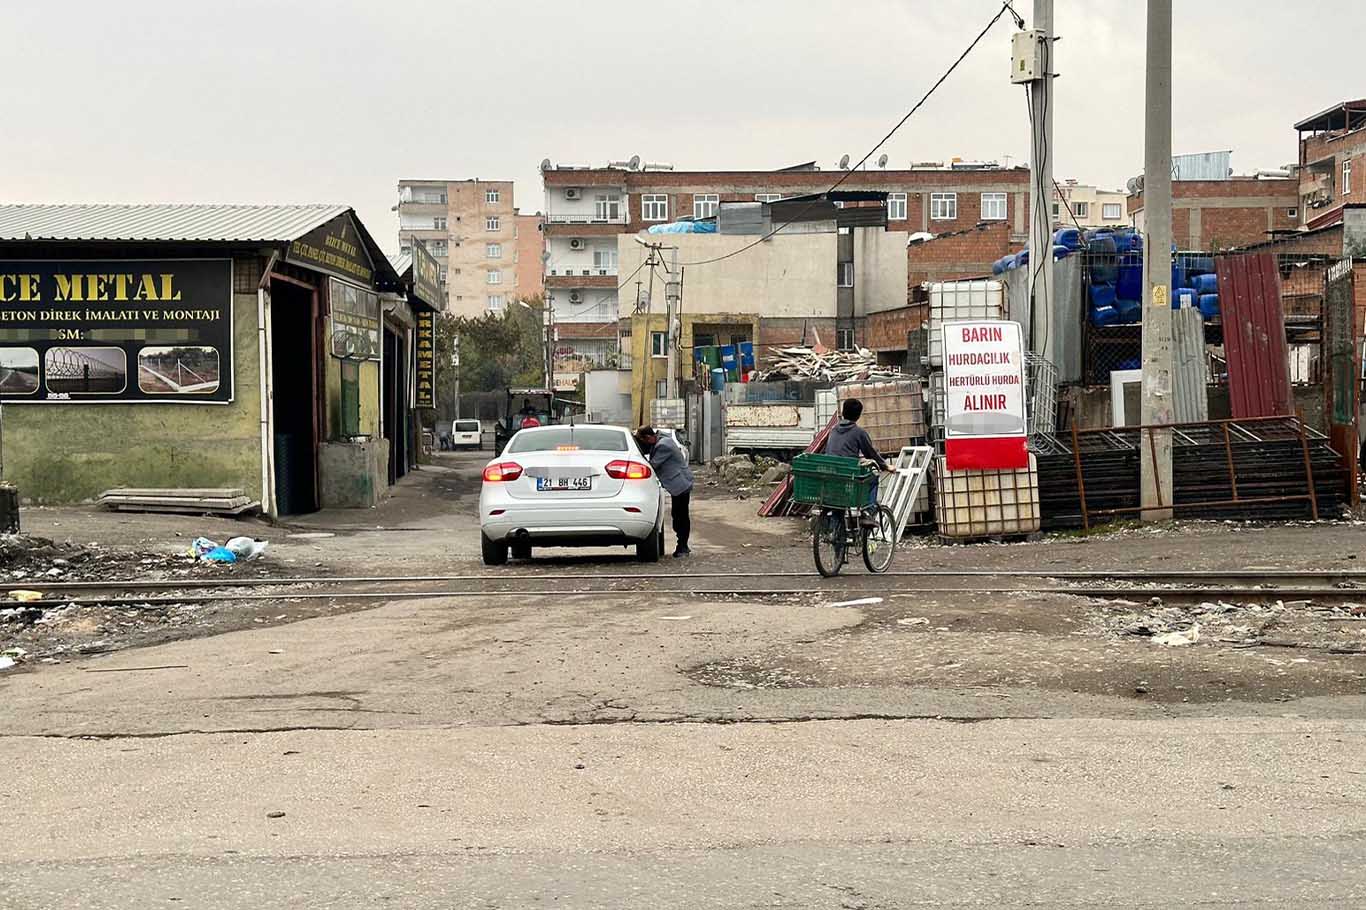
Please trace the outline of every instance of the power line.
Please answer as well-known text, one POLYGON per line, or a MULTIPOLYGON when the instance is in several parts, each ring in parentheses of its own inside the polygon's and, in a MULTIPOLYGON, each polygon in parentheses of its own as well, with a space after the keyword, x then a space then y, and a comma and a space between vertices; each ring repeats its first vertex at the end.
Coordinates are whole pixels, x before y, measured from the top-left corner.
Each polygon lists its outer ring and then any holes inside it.
MULTIPOLYGON (((914 106, 855 164, 840 177, 824 194, 833 192, 885 145, 908 120, 915 114, 958 67, 1008 9, 1019 25, 1023 28, 1023 21, 1007 0, 959 56, 930 87, 914 106)), ((729 253, 703 260, 679 263, 684 266, 695 266, 717 262, 739 255, 769 239, 787 227, 799 221, 812 210, 819 200, 813 199, 791 219, 775 227, 769 232, 740 248, 729 253)))

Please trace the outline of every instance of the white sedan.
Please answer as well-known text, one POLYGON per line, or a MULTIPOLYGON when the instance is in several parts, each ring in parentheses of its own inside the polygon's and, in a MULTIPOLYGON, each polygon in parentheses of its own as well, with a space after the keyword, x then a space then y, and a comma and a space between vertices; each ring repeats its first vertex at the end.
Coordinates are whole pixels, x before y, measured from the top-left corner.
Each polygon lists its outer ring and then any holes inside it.
POLYGON ((619 427, 599 425, 557 425, 518 430, 502 452, 484 468, 479 504, 482 553, 486 565, 504 565, 510 552, 517 558, 530 558, 532 546, 581 546, 634 545, 640 561, 658 561, 663 550, 664 491, 630 433, 619 427))

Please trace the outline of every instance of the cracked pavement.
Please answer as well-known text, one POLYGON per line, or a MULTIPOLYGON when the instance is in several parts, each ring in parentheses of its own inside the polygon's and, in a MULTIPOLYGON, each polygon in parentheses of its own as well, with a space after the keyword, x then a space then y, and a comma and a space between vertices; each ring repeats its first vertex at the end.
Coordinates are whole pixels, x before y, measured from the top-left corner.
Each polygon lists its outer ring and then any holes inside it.
MULTIPOLYGON (((1363 848, 1366 657, 1315 650, 1234 649, 1215 642, 1170 651, 1105 631, 1104 608, 1080 597, 899 597, 890 579, 882 603, 837 609, 838 582, 797 598, 422 598, 139 648, 0 676, 0 758, 11 771, 0 784, 0 908, 231 907, 589 908, 1362 906, 1366 879, 1355 860, 1363 848)), ((1025 547, 909 549, 901 565, 970 560, 1161 563, 1190 549, 1191 539, 1177 535, 1025 547)), ((746 536, 753 503, 702 502, 696 565, 804 566, 809 552, 784 529, 746 536), (761 542, 736 557, 734 540, 761 542)), ((1346 526, 1239 534, 1199 531, 1207 553, 1304 565, 1324 551, 1356 546, 1363 532, 1346 526)), ((469 570, 469 492, 445 475, 447 513, 428 508, 428 530, 403 532, 412 547, 449 547, 433 558, 469 570)), ((553 571, 597 571, 593 558, 550 558, 553 571)))

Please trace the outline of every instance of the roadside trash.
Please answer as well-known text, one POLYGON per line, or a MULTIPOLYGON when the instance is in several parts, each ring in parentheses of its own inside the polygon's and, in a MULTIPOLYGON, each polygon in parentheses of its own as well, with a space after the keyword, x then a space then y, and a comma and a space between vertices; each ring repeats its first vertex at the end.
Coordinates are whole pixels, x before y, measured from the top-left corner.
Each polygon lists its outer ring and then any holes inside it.
POLYGON ((190 550, 190 555, 196 559, 201 559, 209 552, 219 547, 219 544, 204 537, 197 537, 192 542, 190 550))
POLYGON ((283 811, 277 811, 279 810, 266 813, 266 817, 269 819, 277 819, 285 817, 286 813, 283 811))
POLYGON ((1160 646, 1173 647, 1191 645, 1199 641, 1200 635, 1200 627, 1198 623, 1183 631, 1170 632, 1152 637, 1152 642, 1160 646))
POLYGON ((236 563, 237 557, 232 550, 222 546, 211 549, 200 557, 205 561, 221 563, 236 563))
POLYGON ((0 652, 0 671, 7 670, 15 666, 26 658, 28 653, 25 649, 18 647, 13 647, 0 652))
POLYGON ((13 658, 7 657, 0 657, 0 671, 4 671, 14 667, 17 663, 13 658))
POLYGON ((230 539, 224 546, 235 555, 238 560, 253 560, 263 555, 268 545, 267 541, 259 541, 249 537, 241 536, 230 539))
POLYGON ((827 606, 833 608, 872 605, 884 602, 882 597, 869 597, 859 599, 828 604, 827 606))
POLYGON ((907 626, 924 625, 928 625, 930 621, 927 617, 904 617, 897 620, 897 624, 907 626))
POLYGON ((37 601, 42 599, 42 593, 38 591, 23 589, 18 589, 9 591, 9 599, 22 603, 27 603, 37 601))

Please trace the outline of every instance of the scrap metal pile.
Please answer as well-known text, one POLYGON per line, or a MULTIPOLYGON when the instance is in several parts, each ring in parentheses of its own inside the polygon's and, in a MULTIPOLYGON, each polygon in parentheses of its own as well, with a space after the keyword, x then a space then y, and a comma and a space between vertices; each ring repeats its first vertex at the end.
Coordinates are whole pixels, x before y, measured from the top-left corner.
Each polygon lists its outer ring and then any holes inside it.
MULTIPOLYGON (((1345 477, 1342 457, 1331 448, 1325 436, 1290 416, 1187 424, 1173 428, 1174 516, 1179 519, 1238 519, 1277 520, 1339 517, 1345 502, 1345 477)), ((1037 457, 1044 530, 1074 529, 1106 522, 1138 519, 1141 461, 1152 457, 1152 445, 1145 430, 1124 427, 1082 431, 1074 436, 1060 434, 1030 437, 1030 445, 1037 457)))
POLYGON ((847 351, 833 351, 820 347, 795 346, 769 348, 770 368, 757 374, 758 381, 798 379, 838 382, 858 381, 881 378, 901 378, 900 367, 878 364, 875 352, 863 348, 847 351))

